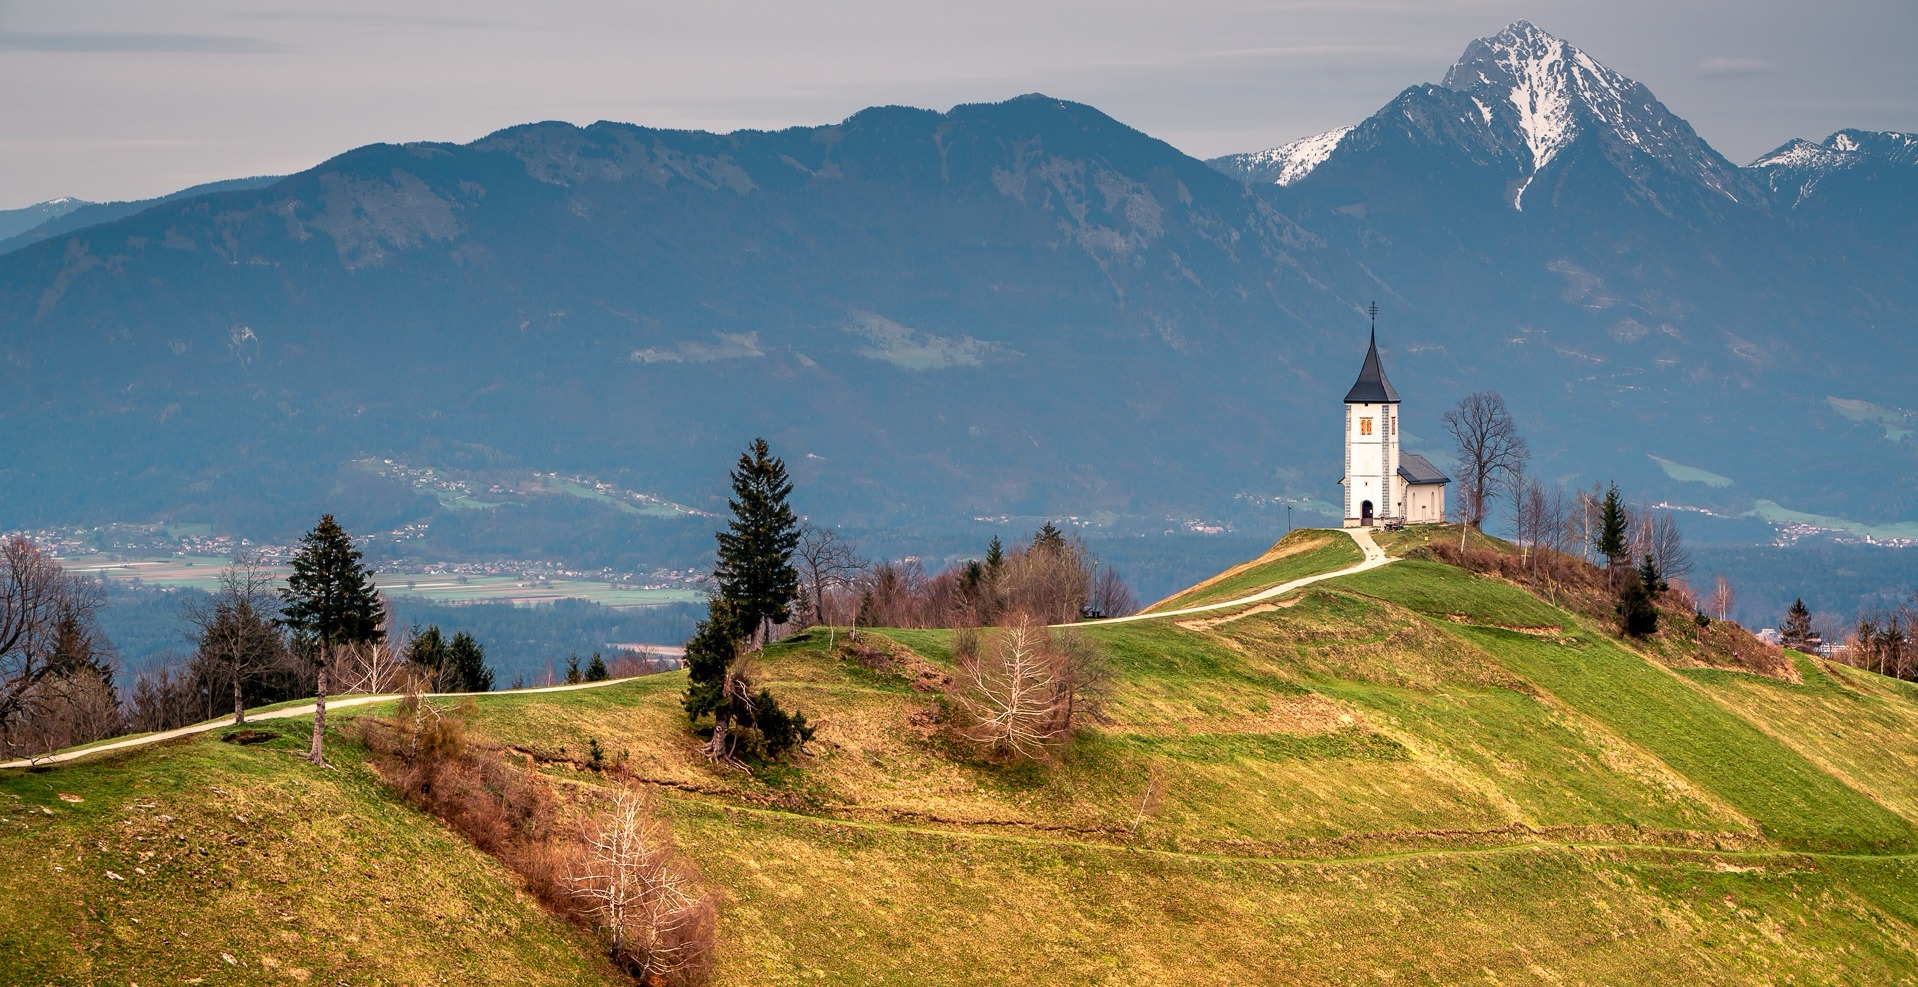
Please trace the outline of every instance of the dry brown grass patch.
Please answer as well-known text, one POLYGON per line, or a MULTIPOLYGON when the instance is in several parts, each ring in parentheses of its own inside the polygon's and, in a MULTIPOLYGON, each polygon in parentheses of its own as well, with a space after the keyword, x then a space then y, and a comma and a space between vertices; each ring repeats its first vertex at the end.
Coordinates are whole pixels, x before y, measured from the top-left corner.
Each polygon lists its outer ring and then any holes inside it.
POLYGON ((1293 597, 1282 601, 1261 603, 1216 618, 1199 618, 1180 621, 1175 625, 1185 630, 1204 631, 1243 619, 1294 607, 1304 598, 1293 597))
POLYGON ((1173 720, 1147 723, 1115 722, 1107 725, 1112 732, 1137 734, 1143 736, 1172 736, 1199 733, 1278 734, 1303 736, 1352 729, 1371 729, 1365 720, 1344 703, 1313 693, 1302 695, 1283 695, 1269 698, 1266 713, 1232 717, 1186 717, 1173 720))

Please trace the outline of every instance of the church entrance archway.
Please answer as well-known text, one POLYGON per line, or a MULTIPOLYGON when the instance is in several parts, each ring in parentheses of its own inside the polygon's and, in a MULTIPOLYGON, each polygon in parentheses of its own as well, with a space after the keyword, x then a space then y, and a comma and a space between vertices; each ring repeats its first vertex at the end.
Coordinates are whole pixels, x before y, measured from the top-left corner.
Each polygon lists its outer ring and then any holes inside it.
POLYGON ((1371 527, 1374 523, 1374 508, 1373 503, 1369 500, 1364 500, 1361 506, 1361 515, 1362 525, 1371 527))

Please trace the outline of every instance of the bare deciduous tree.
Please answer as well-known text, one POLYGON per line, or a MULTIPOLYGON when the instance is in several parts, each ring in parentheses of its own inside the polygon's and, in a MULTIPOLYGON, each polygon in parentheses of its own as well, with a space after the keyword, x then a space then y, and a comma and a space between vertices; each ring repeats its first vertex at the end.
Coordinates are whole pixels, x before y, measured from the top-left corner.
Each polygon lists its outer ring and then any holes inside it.
POLYGON ((1088 639, 1073 633, 1054 634, 1032 617, 1022 614, 991 637, 982 653, 958 655, 957 698, 969 721, 962 728, 963 735, 1006 756, 1035 760, 1069 737, 1076 717, 1096 714, 1108 675, 1102 655, 1088 639))
POLYGON ((1038 758, 1057 740, 1055 707, 1058 699, 1057 671, 1048 651, 1044 628, 1027 617, 1000 631, 985 653, 961 665, 962 699, 974 719, 965 732, 974 739, 1005 753, 1024 758, 1038 758))
POLYGON ((1085 608, 1091 586, 1091 566, 1085 547, 1075 539, 1041 540, 1007 557, 997 581, 1001 612, 1026 614, 1046 624, 1064 624, 1079 620, 1085 608))
POLYGON ((830 624, 826 606, 830 591, 852 579, 867 566, 852 544, 834 530, 807 523, 802 527, 799 542, 794 554, 794 561, 809 595, 804 603, 813 623, 830 624))
POLYGON ((235 724, 244 723, 244 692, 246 683, 280 662, 285 652, 284 643, 276 624, 278 596, 272 589, 273 579, 256 555, 241 552, 220 572, 219 588, 210 600, 188 603, 184 609, 186 618, 197 630, 197 665, 201 674, 214 673, 224 679, 230 687, 235 724))
POLYGON ((29 757, 109 737, 124 731, 126 722, 108 673, 92 667, 83 667, 63 675, 45 680, 37 688, 31 715, 0 731, 0 750, 9 750, 29 757))
POLYGON ((1481 391, 1468 395, 1443 416, 1444 425, 1457 442, 1461 471, 1461 500, 1466 523, 1481 530, 1487 514, 1486 502, 1500 484, 1513 483, 1520 477, 1529 458, 1529 451, 1500 395, 1494 391, 1481 391))
POLYGON ((1918 627, 1913 621, 1911 609, 1907 607, 1860 614, 1854 630, 1845 638, 1844 660, 1849 664, 1895 678, 1911 680, 1918 677, 1918 627))
POLYGON ((674 850, 668 829, 637 793, 621 791, 589 842, 587 863, 575 880, 574 894, 590 902, 590 910, 608 929, 614 958, 642 985, 696 981, 711 962, 717 911, 712 898, 703 891, 697 869, 674 850))
POLYGON ((1573 542, 1580 548, 1580 556, 1590 562, 1595 560, 1595 547, 1599 540, 1598 534, 1602 521, 1603 490, 1595 483, 1591 488, 1578 490, 1569 506, 1567 522, 1573 542))
POLYGON ((1139 609, 1139 599, 1126 583, 1115 567, 1105 566, 1098 569, 1091 592, 1092 607, 1104 617, 1128 616, 1139 609))
POLYGON ((1651 564, 1658 568, 1661 579, 1683 579, 1692 573, 1692 555, 1684 547, 1684 539, 1678 535, 1678 521, 1669 510, 1654 510, 1639 507, 1632 515, 1632 556, 1641 562, 1647 556, 1651 556, 1651 564))
POLYGON ((377 640, 357 643, 341 649, 338 668, 343 693, 383 694, 421 688, 439 689, 438 682, 413 682, 424 675, 408 658, 408 649, 412 640, 412 629, 401 624, 387 606, 383 636, 377 640))
POLYGON ((1736 605, 1736 596, 1735 589, 1727 578, 1721 574, 1715 578, 1713 588, 1706 601, 1711 616, 1720 621, 1729 621, 1736 605))
POLYGON ((85 671, 103 672, 106 647, 92 627, 100 603, 96 586, 66 573, 57 560, 23 537, 15 536, 0 544, 0 738, 10 737, 12 728, 48 713, 64 701, 56 684, 85 671))

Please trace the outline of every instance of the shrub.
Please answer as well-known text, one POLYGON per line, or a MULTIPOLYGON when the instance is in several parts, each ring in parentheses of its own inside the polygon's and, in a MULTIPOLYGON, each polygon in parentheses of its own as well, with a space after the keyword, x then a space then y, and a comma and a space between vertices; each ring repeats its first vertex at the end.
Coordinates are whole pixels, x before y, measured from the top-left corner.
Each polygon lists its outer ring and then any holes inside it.
POLYGON ((1040 759, 1069 738, 1076 718, 1096 714, 1110 673, 1102 654, 1090 640, 1073 633, 1055 633, 1028 616, 1023 616, 996 632, 976 651, 971 643, 955 649, 959 667, 953 698, 960 712, 958 733, 1002 757, 1023 760, 1040 759))
POLYGON ((1657 632, 1658 611, 1653 598, 1653 589, 1647 586, 1638 570, 1622 569, 1618 579, 1616 610, 1619 622, 1620 633, 1627 636, 1644 637, 1657 632))
POLYGON ((612 959, 641 984, 666 986, 704 983, 711 971, 716 937, 717 907, 713 897, 704 890, 698 868, 674 849, 668 828, 639 794, 622 790, 602 814, 587 841, 588 849, 574 874, 572 892, 607 932, 612 959))

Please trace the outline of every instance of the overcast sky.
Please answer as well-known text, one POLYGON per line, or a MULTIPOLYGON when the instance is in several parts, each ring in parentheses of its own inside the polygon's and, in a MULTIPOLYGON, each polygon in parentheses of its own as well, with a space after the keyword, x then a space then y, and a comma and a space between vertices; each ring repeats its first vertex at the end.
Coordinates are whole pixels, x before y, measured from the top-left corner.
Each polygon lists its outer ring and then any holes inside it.
POLYGON ((1580 0, 1393 2, 1389 0, 686 0, 677 3, 346 0, 298 4, 145 0, 0 0, 0 209, 67 195, 96 200, 148 197, 212 179, 302 170, 348 148, 376 141, 471 140, 508 125, 547 118, 726 130, 835 122, 870 104, 901 103, 938 109, 1036 91, 1089 103, 1196 156, 1259 149, 1364 118, 1409 84, 1438 81, 1469 40, 1526 17, 1650 88, 1724 154, 1741 164, 1794 136, 1818 139, 1841 127, 1918 131, 1918 0, 1580 0))

